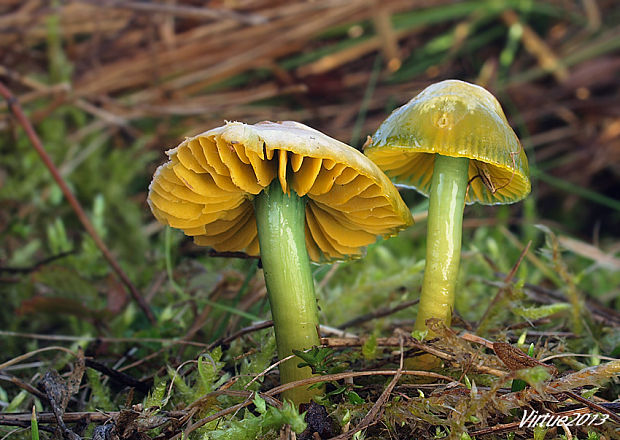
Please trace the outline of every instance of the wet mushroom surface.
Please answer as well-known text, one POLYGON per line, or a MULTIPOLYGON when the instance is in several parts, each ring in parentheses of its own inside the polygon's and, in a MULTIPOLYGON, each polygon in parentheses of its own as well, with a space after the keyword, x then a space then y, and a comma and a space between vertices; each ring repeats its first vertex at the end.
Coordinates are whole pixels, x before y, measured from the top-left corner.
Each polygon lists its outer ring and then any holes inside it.
POLYGON ((427 331, 426 321, 430 318, 437 318, 450 326, 460 260, 462 233, 462 221, 465 204, 479 203, 488 205, 514 203, 526 197, 530 190, 528 161, 520 142, 508 122, 497 99, 482 87, 459 80, 446 80, 429 86, 407 103, 393 112, 381 125, 366 145, 365 154, 372 160, 396 183, 411 187, 429 198, 426 265, 415 330, 427 331))
POLYGON ((306 197, 306 245, 310 258, 317 262, 361 255, 364 246, 374 242, 378 236, 389 237, 411 223, 410 213, 395 189, 382 172, 358 151, 300 123, 288 121, 279 123, 265 122, 251 126, 236 121, 187 139, 177 147, 167 152, 170 161, 159 167, 149 188, 149 204, 158 221, 181 230, 199 245, 209 246, 218 251, 242 251, 254 256, 260 255, 253 199, 277 177, 284 193, 292 189, 301 197, 306 197))
MULTIPOLYGON (((264 122, 254 125, 233 122, 187 139, 176 148, 166 152, 171 160, 159 167, 150 186, 148 201, 155 216, 162 223, 181 229, 199 245, 209 246, 218 251, 241 252, 261 257, 273 320, 279 357, 283 359, 297 350, 304 350, 320 344, 318 328, 318 310, 309 260, 317 262, 361 256, 365 246, 374 242, 378 236, 389 237, 413 223, 411 213, 390 181, 380 169, 360 152, 303 124, 287 121, 283 122, 264 122)), ((287 383, 305 379, 312 375, 309 367, 298 368, 294 359, 280 364, 281 382, 287 383)), ((284 392, 282 396, 296 404, 307 403, 322 390, 299 387, 284 392)))

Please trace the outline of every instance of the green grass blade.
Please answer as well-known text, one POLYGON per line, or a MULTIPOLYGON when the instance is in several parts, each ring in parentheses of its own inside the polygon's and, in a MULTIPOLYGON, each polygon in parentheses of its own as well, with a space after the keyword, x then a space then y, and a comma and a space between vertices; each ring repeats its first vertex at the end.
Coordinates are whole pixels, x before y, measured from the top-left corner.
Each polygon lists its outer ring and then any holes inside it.
POLYGON ((360 107, 360 109, 353 127, 351 136, 350 145, 356 146, 359 141, 362 129, 365 121, 368 108, 375 90, 376 85, 381 69, 382 57, 380 54, 376 56, 368 83, 360 107))
POLYGON ((38 423, 36 413, 36 409, 34 405, 33 405, 32 409, 31 424, 31 439, 34 440, 39 440, 39 436, 38 423))

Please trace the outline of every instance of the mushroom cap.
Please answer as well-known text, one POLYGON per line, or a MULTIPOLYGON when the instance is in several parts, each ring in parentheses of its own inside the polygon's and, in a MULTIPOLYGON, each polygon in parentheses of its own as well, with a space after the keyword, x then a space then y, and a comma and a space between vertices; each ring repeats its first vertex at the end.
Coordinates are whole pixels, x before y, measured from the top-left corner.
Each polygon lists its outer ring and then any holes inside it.
POLYGON ((177 147, 166 152, 170 160, 158 168, 149 187, 148 203, 155 217, 162 223, 181 229, 199 245, 209 246, 218 251, 243 251, 250 255, 259 255, 259 249, 253 199, 277 177, 284 192, 292 190, 307 200, 305 211, 306 248, 311 259, 316 262, 360 255, 364 246, 374 242, 378 236, 390 237, 413 223, 410 212, 393 185, 381 170, 359 151, 301 123, 286 121, 282 122, 262 122, 255 125, 232 122, 187 139, 177 147))
POLYGON ((406 104, 394 111, 381 125, 365 146, 365 154, 379 166, 394 182, 412 187, 424 195, 429 193, 435 154, 456 157, 470 158, 468 174, 470 185, 466 199, 466 203, 499 204, 512 203, 522 199, 530 192, 528 161, 516 135, 508 123, 499 103, 491 93, 479 86, 456 80, 447 80, 429 86, 406 104))

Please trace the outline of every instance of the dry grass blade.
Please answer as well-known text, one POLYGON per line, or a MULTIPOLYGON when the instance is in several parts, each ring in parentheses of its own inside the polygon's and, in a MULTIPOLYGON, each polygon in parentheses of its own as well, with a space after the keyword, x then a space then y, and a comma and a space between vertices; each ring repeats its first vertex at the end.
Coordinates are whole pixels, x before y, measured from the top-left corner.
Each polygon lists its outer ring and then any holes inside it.
POLYGON ((48 346, 50 347, 45 347, 25 353, 1 364, 0 365, 0 370, 4 369, 8 367, 19 363, 29 358, 42 352, 51 351, 61 351, 69 354, 77 358, 78 354, 64 347, 58 346, 48 346))
MULTIPOLYGON (((99 411, 95 412, 68 412, 63 415, 63 421, 66 423, 75 423, 87 420, 96 423, 103 423, 108 422, 118 416, 121 412, 110 412, 106 413, 99 411)), ((14 414, 0 414, 0 424, 8 425, 15 423, 27 422, 29 427, 31 417, 31 413, 16 413, 14 414)), ((39 423, 55 423, 56 417, 52 412, 41 412, 37 414, 37 419, 39 423)), ((185 416, 185 411, 165 411, 161 413, 163 416, 176 419, 185 416)))
POLYGON ((217 9, 206 7, 197 7, 170 5, 166 4, 146 3, 130 1, 106 0, 101 1, 85 0, 79 0, 79 1, 101 7, 125 9, 147 12, 170 14, 174 16, 194 19, 197 17, 208 19, 228 19, 237 21, 241 23, 252 25, 262 24, 266 22, 266 18, 257 14, 243 14, 232 10, 224 9, 217 9))
MULTIPOLYGON (((482 329, 486 323, 488 317, 493 310, 495 306, 499 304, 503 300, 509 288, 508 286, 500 288, 493 299, 489 304, 486 309, 479 321, 476 327, 480 331, 481 327, 482 329)), ((523 249, 517 261, 513 266, 511 270, 504 279, 504 284, 510 284, 523 260, 528 253, 530 247, 532 243, 530 240, 527 245, 523 249)))
POLYGON ((620 270, 620 260, 612 255, 604 252, 596 246, 591 245, 579 240, 564 236, 559 236, 558 239, 559 244, 564 248, 593 261, 597 264, 603 267, 614 270, 620 270))
POLYGON ((559 82, 563 82, 568 78, 569 74, 566 68, 562 64, 559 57, 555 55, 542 38, 537 35, 532 28, 520 21, 516 13, 511 10, 507 10, 501 16, 509 26, 520 26, 522 30, 522 37, 523 43, 527 50, 537 57, 539 63, 542 68, 551 72, 559 82))
POLYGON ((37 397, 40 399, 47 399, 46 395, 31 385, 23 381, 17 377, 4 373, 0 373, 0 381, 3 381, 11 383, 16 386, 37 397))
POLYGON ((5 336, 34 339, 53 341, 82 342, 92 342, 99 341, 107 343, 140 343, 144 344, 149 343, 157 343, 167 345, 188 345, 207 348, 211 345, 195 341, 187 341, 175 339, 157 338, 147 338, 141 337, 130 338, 93 337, 81 336, 59 335, 24 333, 0 330, 0 336, 5 336))
POLYGON ((405 309, 419 303, 419 298, 414 300, 407 301, 392 308, 380 308, 374 311, 352 319, 338 326, 339 329, 344 329, 350 327, 356 326, 371 320, 376 319, 387 316, 405 309))

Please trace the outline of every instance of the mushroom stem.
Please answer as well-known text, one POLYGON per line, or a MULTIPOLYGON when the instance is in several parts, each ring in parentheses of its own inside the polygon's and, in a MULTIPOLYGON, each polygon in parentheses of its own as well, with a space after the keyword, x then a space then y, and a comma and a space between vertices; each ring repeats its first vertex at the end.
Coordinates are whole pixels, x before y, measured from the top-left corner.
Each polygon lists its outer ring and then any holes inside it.
MULTIPOLYGON (((284 193, 278 179, 275 180, 255 198, 255 210, 262 265, 273 319, 279 358, 282 359, 292 354, 292 350, 303 350, 320 345, 318 329, 318 311, 309 259, 305 243, 305 200, 298 196, 291 188, 289 194, 284 193)), ((312 373, 310 367, 298 368, 299 359, 292 359, 281 364, 279 368, 282 384, 312 377, 312 373)), ((298 387, 283 393, 283 398, 290 400, 296 405, 309 402, 312 397, 321 393, 319 389, 308 390, 304 387, 298 387)))
POLYGON ((454 301, 454 294, 460 261, 462 233, 462 222, 468 177, 469 158, 459 157, 450 157, 437 154, 434 161, 434 168, 429 196, 426 263, 423 283, 415 329, 422 331, 427 329, 426 320, 430 318, 438 318, 449 327, 454 301))

